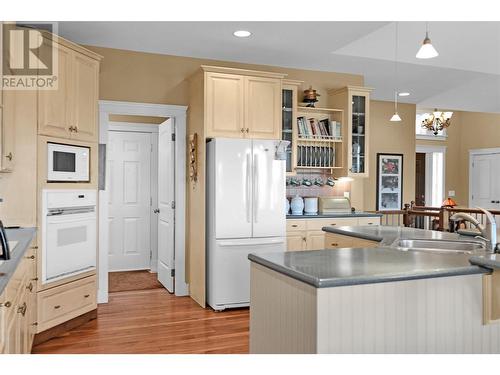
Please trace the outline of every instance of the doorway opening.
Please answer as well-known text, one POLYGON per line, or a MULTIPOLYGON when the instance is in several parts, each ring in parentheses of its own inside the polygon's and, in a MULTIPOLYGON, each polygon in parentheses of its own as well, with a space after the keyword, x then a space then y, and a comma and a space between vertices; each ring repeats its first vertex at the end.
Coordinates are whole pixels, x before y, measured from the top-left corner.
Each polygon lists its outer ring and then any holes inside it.
POLYGON ((136 123, 117 121, 109 121, 106 166, 106 188, 109 192, 108 228, 109 232, 109 256, 108 261, 109 292, 154 288, 159 286, 156 276, 158 247, 157 240, 157 216, 155 212, 157 206, 158 164, 158 125, 147 123, 136 123))
POLYGON ((187 295, 187 285, 184 278, 185 164, 185 143, 175 141, 177 134, 181 140, 185 138, 185 125, 186 107, 139 103, 100 101, 100 125, 99 202, 99 270, 98 303, 107 303, 109 291, 148 289, 163 287, 177 295, 187 295))
MULTIPOLYGON (((416 150, 415 200, 414 201, 416 206, 441 207, 443 201, 445 196, 445 170, 446 146, 423 146, 417 145, 416 150)), ((422 228, 428 224, 424 223, 423 217, 419 217, 417 221, 417 226, 422 228)))

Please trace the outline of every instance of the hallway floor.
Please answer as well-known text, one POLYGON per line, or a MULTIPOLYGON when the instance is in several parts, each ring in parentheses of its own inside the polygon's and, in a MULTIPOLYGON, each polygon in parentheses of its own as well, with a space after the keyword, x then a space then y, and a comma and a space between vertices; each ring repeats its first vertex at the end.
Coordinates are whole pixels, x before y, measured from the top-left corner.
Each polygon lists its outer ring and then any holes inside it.
POLYGON ((110 293, 109 303, 98 306, 98 318, 83 325, 61 336, 40 344, 33 348, 33 354, 63 354, 124 353, 128 354, 183 353, 248 353, 249 323, 249 309, 238 309, 217 313, 210 309, 202 309, 190 297, 177 297, 168 293, 165 289, 149 289, 151 290, 129 291, 110 293))

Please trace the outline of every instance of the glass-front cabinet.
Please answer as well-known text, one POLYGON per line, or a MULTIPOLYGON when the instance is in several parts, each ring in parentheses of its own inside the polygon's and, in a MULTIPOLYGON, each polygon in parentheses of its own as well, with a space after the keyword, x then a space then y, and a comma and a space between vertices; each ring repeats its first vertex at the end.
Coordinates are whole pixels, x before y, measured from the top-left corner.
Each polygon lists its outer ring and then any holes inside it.
POLYGON ((347 162, 343 175, 351 177, 368 177, 369 173, 369 161, 370 157, 369 150, 370 123, 369 119, 370 97, 371 88, 348 86, 338 90, 332 90, 329 92, 330 100, 330 104, 345 111, 346 123, 344 126, 347 136, 346 158, 347 162))
POLYGON ((297 137, 296 132, 298 93, 298 88, 302 82, 300 81, 284 80, 282 87, 282 139, 290 142, 287 148, 286 169, 287 174, 295 174, 296 159, 296 155, 293 151, 296 145, 296 141, 297 137))

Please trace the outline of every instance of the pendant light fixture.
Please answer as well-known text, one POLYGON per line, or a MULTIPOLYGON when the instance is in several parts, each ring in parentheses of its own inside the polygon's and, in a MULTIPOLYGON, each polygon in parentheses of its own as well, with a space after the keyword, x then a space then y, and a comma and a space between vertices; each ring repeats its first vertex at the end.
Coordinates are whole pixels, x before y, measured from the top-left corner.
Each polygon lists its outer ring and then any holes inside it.
POLYGON ((395 111, 393 115, 390 119, 391 122, 401 122, 402 120, 398 113, 397 103, 398 89, 397 91, 398 79, 398 65, 397 61, 398 53, 398 22, 395 22, 395 54, 394 58, 395 80, 394 78, 395 84, 394 95, 395 111))
POLYGON ((428 59, 433 58, 438 56, 439 54, 435 48, 434 48, 428 35, 428 22, 426 22, 426 35, 421 46, 416 55, 416 58, 423 59, 428 59))

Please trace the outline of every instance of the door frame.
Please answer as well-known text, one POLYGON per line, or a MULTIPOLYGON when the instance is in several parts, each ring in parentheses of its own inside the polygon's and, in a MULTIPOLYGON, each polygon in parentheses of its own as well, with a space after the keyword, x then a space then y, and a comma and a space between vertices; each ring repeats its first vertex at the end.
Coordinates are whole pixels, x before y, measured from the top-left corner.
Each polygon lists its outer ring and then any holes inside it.
MULTIPOLYGON (((151 207, 157 207, 157 203, 158 166, 158 125, 113 121, 109 121, 108 126, 108 136, 109 132, 144 133, 150 134, 151 144, 152 148, 151 152, 150 169, 150 189, 151 207)), ((150 213, 150 272, 157 272, 158 251, 157 236, 157 229, 155 230, 158 226, 158 217, 151 208, 150 213)))
POLYGON ((443 199, 445 199, 447 195, 446 192, 446 152, 447 146, 441 145, 416 145, 416 153, 426 153, 426 160, 425 183, 425 188, 426 206, 432 205, 432 203, 428 203, 428 197, 432 197, 432 188, 433 172, 432 159, 428 157, 430 153, 443 153, 443 186, 442 190, 443 199))
MULTIPOLYGON (((176 208, 174 212, 175 228, 175 242, 174 246, 175 258, 175 296, 188 296, 188 285, 185 281, 185 222, 186 200, 186 118, 187 106, 157 104, 117 101, 99 100, 99 144, 107 144, 110 121, 108 115, 128 115, 151 116, 170 118, 173 122, 176 140, 175 145, 175 200, 176 208)), ((98 248, 98 303, 108 303, 108 254, 109 228, 105 226, 99 227, 98 248)), ((107 222, 108 214, 108 191, 100 185, 99 196, 99 222, 107 222)))
POLYGON ((484 148, 480 149, 470 149, 469 152, 468 178, 469 182, 468 195, 468 206, 473 208, 472 203, 472 171, 473 157, 477 155, 494 154, 500 154, 500 148, 484 148))

